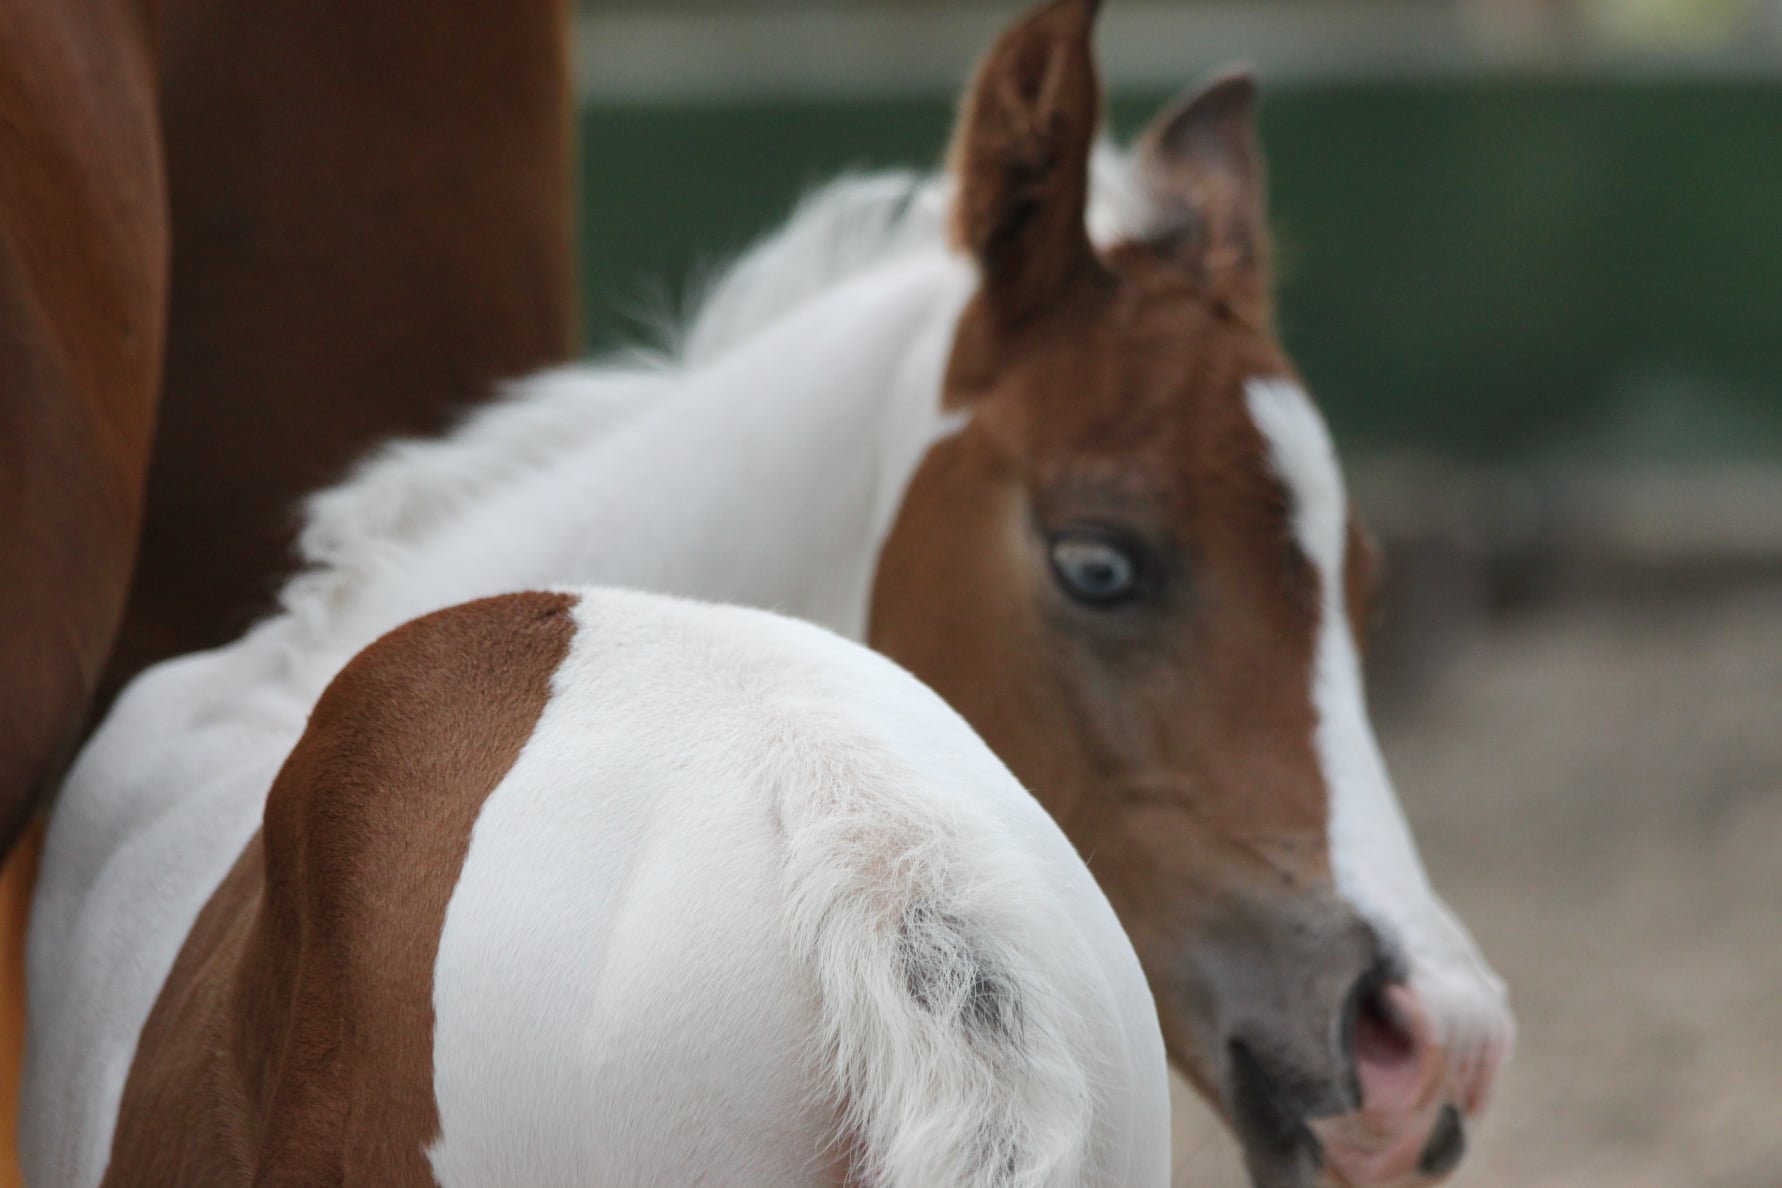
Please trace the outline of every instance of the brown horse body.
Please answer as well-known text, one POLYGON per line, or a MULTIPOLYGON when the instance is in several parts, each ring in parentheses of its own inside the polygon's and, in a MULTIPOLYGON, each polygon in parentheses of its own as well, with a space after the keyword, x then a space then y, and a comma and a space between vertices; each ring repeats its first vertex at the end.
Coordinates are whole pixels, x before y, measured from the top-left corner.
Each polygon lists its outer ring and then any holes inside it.
POLYGON ((136 581, 109 679, 112 687, 155 660, 226 642, 267 606, 279 575, 289 567, 298 498, 332 481, 372 445, 394 435, 439 431, 452 413, 483 401, 497 382, 570 358, 576 347, 572 229, 572 98, 565 0, 436 4, 420 0, 245 5, 227 0, 172 0, 166 16, 163 108, 174 235, 166 377, 136 581))
POLYGON ((71 750, 111 644, 130 577, 162 359, 168 229, 156 104, 153 28, 143 5, 124 0, 86 4, 8 3, 0 11, 0 233, 0 539, 7 571, 0 590, 0 849, 8 848, 71 750))
MULTIPOLYGON (((10 848, 72 752, 118 625, 133 563, 163 349, 168 229, 156 104, 153 26, 146 6, 130 0, 97 0, 92 4, 10 3, 0 7, 0 344, 0 553, 6 568, 0 595, 0 853, 10 848)), ((18 1064, 23 1035, 23 932, 35 859, 34 848, 11 861, 0 884, 6 927, 0 935, 0 1026, 8 1039, 0 1053, 0 1184, 17 1183, 13 1160, 18 1064)))
MULTIPOLYGON (((566 2, 429 4, 410 0, 244 5, 211 0, 18 1, 0 5, 0 472, 0 543, 8 568, 0 598, 0 848, 9 848, 72 754, 92 701, 153 660, 224 641, 262 609, 289 557, 295 501, 388 435, 437 429, 452 410, 482 399, 495 381, 568 357, 574 350, 569 20, 566 2)), ((21 1036, 22 929, 7 934, 2 1027, 21 1036)), ((17 1052, 0 1063, 0 1184, 10 1183, 17 1052)), ((20 920, 34 854, 21 855, 0 886, 20 920)))
POLYGON ((8 845, 71 749, 125 614, 107 687, 157 659, 224 642, 265 606, 289 558, 297 498, 333 479, 372 444, 398 434, 434 431, 502 380, 567 358, 575 351, 568 14, 565 3, 435 5, 409 0, 244 6, 207 0, 162 3, 10 4, 0 14, 0 112, 12 137, 0 183, 0 427, 0 519, 12 572, 0 591, 0 657, 9 676, 0 751, 0 845, 8 845), (140 562, 124 611, 141 526, 140 562))

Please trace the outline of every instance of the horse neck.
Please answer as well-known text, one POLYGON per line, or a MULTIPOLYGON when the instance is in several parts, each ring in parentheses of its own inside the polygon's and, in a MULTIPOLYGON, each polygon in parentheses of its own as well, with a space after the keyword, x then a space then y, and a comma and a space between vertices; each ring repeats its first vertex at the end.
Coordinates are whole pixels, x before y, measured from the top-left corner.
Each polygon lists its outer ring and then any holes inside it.
MULTIPOLYGON (((505 478, 409 540, 372 540, 361 555, 293 583, 283 633, 318 688, 353 652, 402 621, 441 607, 502 592, 560 585, 612 585, 776 609, 861 639, 876 558, 915 466, 948 424, 938 405, 942 373, 956 319, 971 286, 968 268, 938 253, 863 276, 801 307, 738 348, 704 366, 646 376, 587 368, 541 377, 525 400, 485 416, 436 448, 463 454, 454 464, 503 472, 504 466, 476 456, 479 432, 492 450, 529 451, 530 463, 505 463, 505 478), (501 427, 502 416, 533 418, 530 444, 501 427), (633 411, 615 416, 610 391, 629 391, 633 411)), ((400 457, 389 475, 401 487, 400 457)), ((351 485, 328 498, 354 497, 351 485)))

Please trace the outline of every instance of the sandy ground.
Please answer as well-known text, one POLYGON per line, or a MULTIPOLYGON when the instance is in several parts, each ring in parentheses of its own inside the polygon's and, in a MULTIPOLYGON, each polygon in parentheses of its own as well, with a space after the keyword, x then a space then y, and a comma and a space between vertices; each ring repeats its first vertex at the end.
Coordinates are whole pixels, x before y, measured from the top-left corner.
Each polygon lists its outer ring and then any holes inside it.
MULTIPOLYGON (((1626 595, 1600 588, 1594 595, 1545 600, 1469 634, 1441 675, 1379 717, 1382 741, 1434 877, 1511 985, 1521 1030, 1519 1049, 1488 1120, 1454 1185, 1470 1188, 1782 1188, 1782 583, 1771 581, 1694 594, 1626 595)), ((1243 1183, 1224 1144, 1201 1122, 1177 1120, 1180 1188, 1235 1188, 1243 1183)))

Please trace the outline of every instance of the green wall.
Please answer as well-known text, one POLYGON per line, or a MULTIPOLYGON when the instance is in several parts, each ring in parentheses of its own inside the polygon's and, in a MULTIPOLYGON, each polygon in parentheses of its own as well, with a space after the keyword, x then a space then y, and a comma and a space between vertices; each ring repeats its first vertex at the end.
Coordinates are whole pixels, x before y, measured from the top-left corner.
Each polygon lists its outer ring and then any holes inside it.
MULTIPOLYGON (((1782 457, 1782 85, 1510 81, 1346 84, 1277 89, 1263 113, 1282 266, 1282 325, 1288 345, 1350 443, 1422 447, 1477 460, 1532 459, 1556 453, 1664 460, 1782 457)), ((628 340, 636 320, 668 311, 696 267, 717 263, 781 217, 800 191, 847 167, 934 162, 951 122, 950 98, 827 105, 770 102, 587 109, 584 118, 585 257, 589 340, 597 348, 628 340)), ((1113 108, 1117 126, 1131 131, 1164 96, 1122 96, 1113 108)))

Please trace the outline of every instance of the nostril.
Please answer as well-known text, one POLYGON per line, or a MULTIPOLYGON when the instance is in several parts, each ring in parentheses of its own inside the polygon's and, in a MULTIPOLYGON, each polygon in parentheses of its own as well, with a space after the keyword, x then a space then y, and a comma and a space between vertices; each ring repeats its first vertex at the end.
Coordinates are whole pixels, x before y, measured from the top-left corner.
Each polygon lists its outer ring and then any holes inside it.
POLYGON ((1444 1107, 1419 1160, 1418 1169, 1420 1174, 1433 1179, 1445 1176, 1456 1168, 1464 1156, 1466 1145, 1464 1126, 1458 1110, 1452 1104, 1444 1107))
POLYGON ((1384 987, 1377 987, 1362 996, 1358 1002, 1351 1037, 1351 1057, 1359 1064, 1387 1068, 1414 1061, 1416 1056, 1416 1041, 1409 1022, 1395 1006, 1384 987))
POLYGON ((1373 1113, 1396 1114, 1415 1109, 1423 1095, 1431 1054, 1426 1039, 1427 1029, 1414 993, 1401 983, 1377 983, 1355 998, 1349 1030, 1349 1051, 1359 1106, 1373 1113))

